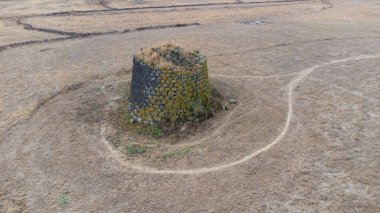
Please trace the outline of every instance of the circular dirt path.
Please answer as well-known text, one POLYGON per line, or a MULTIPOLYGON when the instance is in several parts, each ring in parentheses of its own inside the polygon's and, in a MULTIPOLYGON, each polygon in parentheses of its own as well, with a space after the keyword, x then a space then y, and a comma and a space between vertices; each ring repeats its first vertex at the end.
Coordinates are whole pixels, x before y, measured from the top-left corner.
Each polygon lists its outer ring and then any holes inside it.
MULTIPOLYGON (((115 1, 88 6, 92 12, 78 12, 79 19, 112 17, 127 18, 135 13, 155 16, 157 12, 168 15, 183 11, 187 23, 174 23, 164 20, 160 23, 138 21, 124 26, 121 22, 111 26, 107 21, 98 23, 96 34, 82 34, 89 32, 81 25, 72 20, 72 25, 58 19, 53 23, 63 29, 48 24, 53 20, 28 10, 27 16, 19 17, 18 30, 11 23, 15 18, 0 19, 10 33, 24 29, 25 36, 20 35, 10 40, 1 40, 0 57, 1 89, 0 96, 0 165, 2 169, 0 177, 0 211, 55 212, 282 212, 326 211, 333 212, 376 212, 380 207, 379 127, 380 103, 379 89, 380 75, 380 43, 379 24, 376 20, 377 1, 336 1, 327 2, 277 3, 261 5, 259 10, 256 4, 230 4, 192 5, 170 8, 146 8, 133 12, 124 9, 131 6, 115 1), (129 160, 114 150, 104 136, 104 113, 115 106, 128 82, 132 54, 142 46, 161 43, 169 40, 201 50, 209 56, 210 79, 223 95, 237 99, 239 104, 211 122, 208 131, 190 137, 176 147, 192 147, 191 153, 163 163, 141 159, 129 160), (235 18, 221 18, 219 14, 235 11, 246 11, 235 18), (191 18, 199 11, 211 15, 196 20, 191 18), (125 8, 117 12, 116 7, 125 8)), ((75 13, 67 12, 53 15, 76 19, 75 13)), ((150 7, 158 2, 150 1, 145 6, 150 7)))

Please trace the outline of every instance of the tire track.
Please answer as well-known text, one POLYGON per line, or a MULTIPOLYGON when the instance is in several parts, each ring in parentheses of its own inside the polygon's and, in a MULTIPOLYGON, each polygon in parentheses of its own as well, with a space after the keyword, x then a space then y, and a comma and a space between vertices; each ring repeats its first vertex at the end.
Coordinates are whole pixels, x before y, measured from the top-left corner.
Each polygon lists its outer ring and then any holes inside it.
POLYGON ((235 2, 223 2, 205 3, 191 4, 175 5, 153 6, 130 7, 119 8, 115 8, 107 6, 108 9, 86 10, 69 11, 55 12, 43 14, 39 14, 24 16, 4 17, 0 17, 0 19, 23 18, 39 17, 56 16, 67 16, 77 14, 98 13, 102 12, 123 11, 136 11, 140 10, 163 9, 181 8, 194 7, 216 6, 231 5, 249 5, 278 3, 290 3, 305 2, 309 2, 313 0, 272 0, 270 1, 257 1, 243 2, 239 1, 235 2))
MULTIPOLYGON (((222 123, 218 123, 218 127, 213 130, 212 131, 212 132, 205 137, 198 140, 197 141, 193 140, 189 142, 182 143, 174 145, 169 146, 172 147, 177 147, 175 148, 181 147, 197 145, 203 143, 208 140, 220 133, 225 127, 225 126, 229 123, 226 122, 222 123)), ((247 75, 241 76, 220 75, 218 74, 209 74, 209 76, 227 78, 241 78, 245 79, 248 78, 264 80, 265 79, 270 79, 282 77, 288 77, 298 75, 300 75, 300 73, 291 73, 293 74, 278 75, 274 75, 252 76, 245 76, 247 75)), ((101 88, 103 90, 108 86, 112 85, 126 82, 130 81, 131 77, 130 75, 126 80, 115 81, 113 82, 109 82, 103 85, 101 88)), ((224 119, 224 120, 228 120, 238 112, 240 105, 238 104, 237 106, 233 108, 233 110, 228 113, 224 119)), ((101 128, 105 128, 103 123, 102 125, 101 123, 101 128)))
POLYGON ((114 30, 115 31, 94 32, 87 33, 71 32, 57 30, 46 28, 41 28, 35 27, 30 24, 24 23, 19 19, 15 22, 19 25, 23 26, 25 30, 37 31, 41 32, 54 34, 59 35, 64 35, 70 37, 83 37, 81 38, 103 35, 115 34, 119 33, 119 34, 137 31, 153 30, 158 29, 175 28, 191 26, 196 26, 200 25, 200 24, 196 22, 190 23, 180 23, 165 25, 158 25, 143 27, 134 28, 130 29, 125 29, 120 31, 114 30))
POLYGON ((227 164, 217 165, 212 167, 202 168, 183 170, 177 170, 167 169, 159 170, 155 168, 149 167, 144 166, 134 165, 123 160, 119 153, 111 147, 110 143, 106 139, 104 135, 104 131, 105 131, 103 126, 100 127, 100 131, 101 141, 109 151, 112 157, 116 160, 123 166, 127 168, 133 169, 139 172, 146 173, 165 175, 169 174, 172 175, 194 175, 207 173, 221 171, 244 163, 250 160, 256 156, 269 150, 274 146, 281 142, 286 135, 289 129, 293 114, 293 91, 296 86, 309 75, 318 69, 324 66, 341 63, 349 61, 353 61, 358 60, 375 58, 380 57, 380 53, 369 55, 363 55, 336 60, 313 66, 302 71, 301 71, 299 76, 291 81, 288 87, 288 108, 287 117, 283 128, 281 132, 272 142, 258 150, 255 151, 239 160, 227 164))
POLYGON ((39 109, 44 106, 49 102, 58 96, 69 91, 71 91, 79 89, 83 86, 85 82, 77 82, 79 83, 72 84, 64 87, 56 92, 54 92, 50 94, 47 95, 47 97, 37 103, 34 108, 30 111, 26 118, 16 121, 12 124, 4 129, 4 134, 0 134, 0 143, 5 140, 2 139, 5 138, 10 131, 17 126, 22 124, 28 122, 39 109))
POLYGON ((53 29, 36 27, 30 24, 23 22, 21 18, 40 17, 67 15, 67 16, 77 14, 83 13, 113 11, 128 11, 133 10, 156 9, 178 8, 191 7, 197 7, 217 5, 252 4, 277 3, 308 2, 312 0, 274 0, 272 1, 248 2, 239 2, 241 1, 233 2, 207 3, 179 5, 159 6, 132 7, 128 8, 121 8, 102 10, 71 11, 59 12, 45 14, 41 14, 30 16, 20 16, 16 21, 17 24, 21 26, 26 30, 35 31, 63 36, 67 36, 68 37, 63 37, 39 40, 32 40, 14 43, 6 45, 0 46, 0 52, 7 49, 25 46, 36 44, 49 43, 62 41, 81 38, 86 38, 104 35, 116 34, 120 34, 132 32, 149 30, 162 29, 182 27, 193 26, 197 26, 202 24, 196 22, 192 23, 182 23, 166 25, 158 25, 154 26, 142 27, 131 29, 117 30, 101 32, 87 32, 83 33, 57 30, 53 29))
POLYGON ((219 54, 209 55, 208 58, 224 56, 237 55, 241 55, 252 52, 266 50, 273 48, 280 47, 286 47, 296 45, 305 44, 320 43, 318 42, 330 41, 349 40, 354 40, 373 39, 380 39, 380 36, 374 36, 370 37, 342 37, 330 38, 332 37, 319 39, 305 41, 290 43, 281 43, 265 47, 248 49, 241 51, 234 51, 221 53, 219 54))
POLYGON ((210 76, 226 78, 250 78, 259 79, 263 80, 268 79, 282 77, 289 77, 299 75, 301 74, 298 72, 294 73, 279 75, 264 75, 260 76, 250 75, 246 75, 238 76, 217 74, 210 74, 210 76))
POLYGON ((15 43, 2 46, 0 46, 0 52, 7 49, 25 46, 36 44, 49 43, 68 40, 77 39, 81 39, 98 36, 104 35, 117 34, 122 34, 142 31, 153 30, 176 28, 195 26, 199 26, 199 23, 188 23, 183 24, 181 23, 177 24, 163 25, 159 25, 129 29, 118 31, 111 31, 92 33, 87 33, 69 32, 50 29, 44 28, 36 28, 29 24, 24 23, 19 20, 16 22, 27 30, 36 31, 54 34, 68 36, 66 37, 54 38, 50 39, 38 40, 33 40, 22 42, 15 43))
POLYGON ((105 1, 101 0, 100 3, 100 5, 107 9, 112 10, 117 9, 115 8, 114 8, 108 5, 109 4, 105 1))

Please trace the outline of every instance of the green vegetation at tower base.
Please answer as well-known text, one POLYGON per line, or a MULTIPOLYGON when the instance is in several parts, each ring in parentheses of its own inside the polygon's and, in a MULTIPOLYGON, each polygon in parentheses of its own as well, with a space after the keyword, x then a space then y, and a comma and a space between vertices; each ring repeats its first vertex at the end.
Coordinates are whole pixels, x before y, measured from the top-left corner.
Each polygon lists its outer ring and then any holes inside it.
POLYGON ((186 130, 185 132, 183 126, 196 126, 200 123, 206 120, 215 116, 218 112, 223 110, 227 110, 227 107, 224 103, 222 95, 213 87, 211 85, 211 103, 206 107, 203 105, 201 100, 197 100, 189 103, 192 116, 185 119, 179 119, 175 121, 169 119, 154 123, 140 123, 134 122, 128 109, 127 102, 120 110, 122 121, 127 128, 127 129, 144 136, 157 139, 173 135, 179 135, 183 136, 186 135, 186 130))

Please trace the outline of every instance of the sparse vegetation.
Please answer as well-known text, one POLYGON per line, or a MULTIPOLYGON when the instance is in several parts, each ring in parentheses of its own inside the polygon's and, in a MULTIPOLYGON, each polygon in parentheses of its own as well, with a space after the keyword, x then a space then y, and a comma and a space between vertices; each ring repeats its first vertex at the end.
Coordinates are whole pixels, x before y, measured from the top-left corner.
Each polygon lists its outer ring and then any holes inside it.
MULTIPOLYGON (((132 119, 131 114, 128 109, 127 105, 126 103, 124 108, 123 106, 120 110, 121 115, 122 117, 122 121, 128 128, 129 129, 138 133, 141 135, 142 135, 155 138, 159 138, 165 135, 165 133, 158 125, 154 124, 145 124, 133 123, 132 119)), ((116 143, 118 142, 116 141, 115 141, 116 143)))
POLYGON ((162 157, 163 159, 176 158, 182 158, 188 155, 192 152, 192 148, 190 147, 186 147, 184 148, 177 149, 175 150, 169 151, 163 154, 162 157))
POLYGON ((212 109, 208 107, 204 107, 204 106, 200 100, 198 100, 191 103, 191 110, 195 116, 196 117, 192 118, 192 121, 197 122, 198 122, 208 117, 209 117, 210 113, 211 111, 212 113, 212 109))
POLYGON ((137 56, 141 59, 150 64, 150 66, 158 68, 163 68, 177 70, 191 70, 196 67, 191 67, 203 57, 198 51, 187 51, 173 43, 169 43, 160 47, 156 47, 141 49, 140 53, 137 56))
POLYGON ((125 124, 129 125, 132 124, 132 118, 130 112, 128 111, 127 107, 123 107, 126 109, 122 109, 122 118, 125 124))
POLYGON ((121 138, 114 138, 114 140, 113 138, 111 142, 113 146, 118 147, 120 146, 122 141, 121 142, 121 138))
MULTIPOLYGON (((174 123, 162 121, 161 123, 155 124, 150 124, 134 123, 130 112, 128 109, 128 103, 125 101, 119 111, 121 119, 121 123, 123 123, 125 128, 130 131, 135 132, 141 135, 156 138, 160 138, 166 135, 170 135, 177 134, 182 136, 187 135, 180 131, 182 126, 184 125, 185 121, 181 121, 174 123)), ((222 110, 226 110, 227 108, 220 93, 213 87, 211 89, 212 98, 211 96, 211 103, 210 107, 204 107, 201 101, 195 101, 190 104, 194 117, 189 117, 186 122, 192 122, 194 125, 207 119, 214 116, 217 112, 222 110)), ((113 139, 109 141, 117 148, 121 143, 120 139, 113 139)))
POLYGON ((193 113, 196 116, 191 120, 194 122, 199 122, 204 120, 215 115, 218 111, 222 110, 226 110, 227 108, 223 102, 221 94, 213 87, 211 89, 211 105, 210 105, 206 107, 203 105, 201 100, 198 100, 191 103, 191 109, 193 113))
POLYGON ((226 110, 228 109, 223 100, 223 96, 219 93, 217 89, 211 85, 211 106, 215 113, 221 110, 226 110))
POLYGON ((64 206, 69 202, 69 198, 67 194, 64 194, 60 196, 58 200, 58 202, 60 206, 64 206))
POLYGON ((145 126, 144 126, 137 129, 137 131, 139 134, 152 137, 157 138, 161 137, 165 135, 165 132, 158 127, 157 125, 153 124, 145 126))
POLYGON ((380 212, 380 0, 110 0, 0 0, 0 169, 0 213, 51 212, 252 212, 380 212), (204 57, 188 69, 176 65, 188 62, 180 48, 156 48, 171 40, 177 42, 196 57, 198 48, 204 57), (143 136, 151 123, 164 132, 163 137, 143 136), (146 63, 135 55, 140 47, 147 47, 146 63), (132 89, 139 88, 131 99, 132 89))
POLYGON ((135 144, 133 145, 127 145, 127 154, 130 155, 137 155, 146 153, 148 151, 147 147, 140 145, 135 144))

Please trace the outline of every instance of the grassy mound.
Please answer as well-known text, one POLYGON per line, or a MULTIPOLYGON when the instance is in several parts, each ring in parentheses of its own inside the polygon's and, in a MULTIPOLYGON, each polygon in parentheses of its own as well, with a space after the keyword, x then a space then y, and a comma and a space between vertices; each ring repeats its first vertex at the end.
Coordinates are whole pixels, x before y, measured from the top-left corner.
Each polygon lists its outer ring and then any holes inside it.
POLYGON ((141 49, 141 51, 137 55, 137 57, 144 61, 147 64, 155 68, 166 69, 180 71, 187 71, 191 70, 194 71, 197 67, 193 65, 196 65, 205 58, 199 51, 187 51, 183 48, 171 43, 156 47, 141 49))

